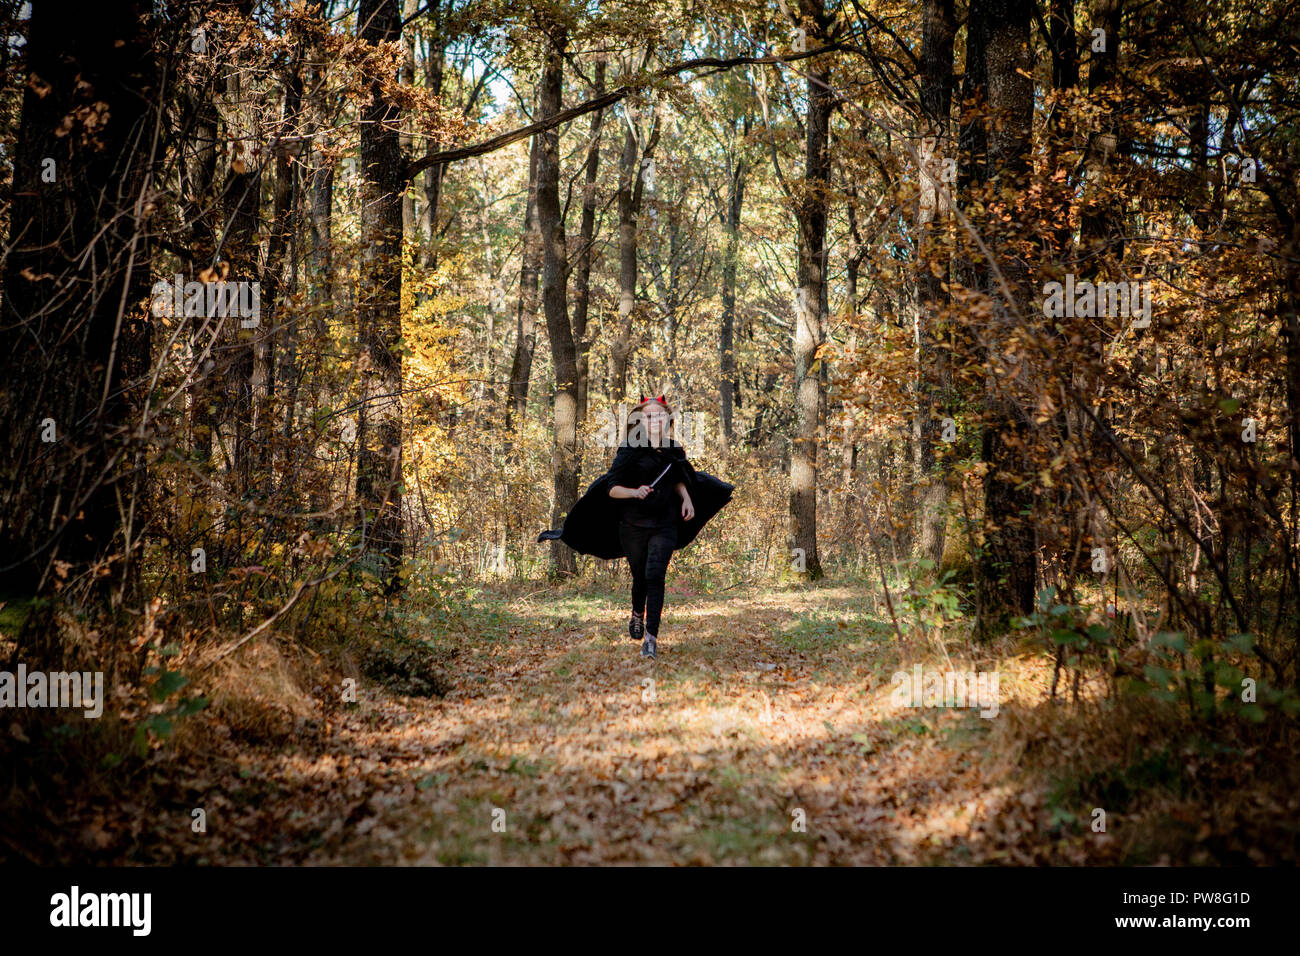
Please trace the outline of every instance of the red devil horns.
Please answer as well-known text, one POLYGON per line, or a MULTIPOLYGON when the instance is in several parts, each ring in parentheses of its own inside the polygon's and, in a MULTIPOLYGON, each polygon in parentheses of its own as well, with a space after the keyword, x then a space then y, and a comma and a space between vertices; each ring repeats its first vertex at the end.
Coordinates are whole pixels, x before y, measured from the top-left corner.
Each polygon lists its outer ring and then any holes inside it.
MULTIPOLYGON (((662 394, 652 399, 660 404, 665 404, 665 398, 662 394)), ((644 404, 651 400, 649 397, 642 395, 640 399, 640 404, 644 404)))

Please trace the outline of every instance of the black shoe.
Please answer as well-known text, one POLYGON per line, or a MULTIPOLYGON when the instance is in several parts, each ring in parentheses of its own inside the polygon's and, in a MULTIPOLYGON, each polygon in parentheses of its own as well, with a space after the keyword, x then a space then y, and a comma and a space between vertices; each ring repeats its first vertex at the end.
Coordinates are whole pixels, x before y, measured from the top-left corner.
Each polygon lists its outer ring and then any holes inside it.
POLYGON ((656 638, 654 634, 648 634, 642 643, 641 654, 644 657, 653 659, 657 658, 656 638))
POLYGON ((640 617, 633 616, 630 620, 629 625, 629 634, 632 640, 637 641, 642 640, 644 633, 644 620, 640 617))

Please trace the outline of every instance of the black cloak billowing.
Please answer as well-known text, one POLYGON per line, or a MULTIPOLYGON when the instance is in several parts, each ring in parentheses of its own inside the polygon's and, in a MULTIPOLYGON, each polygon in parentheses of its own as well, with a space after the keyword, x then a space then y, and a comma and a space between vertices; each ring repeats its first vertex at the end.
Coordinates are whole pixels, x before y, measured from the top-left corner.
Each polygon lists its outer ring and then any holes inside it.
MULTIPOLYGON (((609 470, 591 484, 569 513, 561 529, 544 531, 538 537, 538 542, 559 539, 577 552, 605 559, 617 559, 625 556, 618 536, 623 500, 610 498, 608 492, 611 485, 620 484, 619 475, 643 449, 621 445, 609 470)), ((676 520, 677 550, 692 542, 701 528, 731 500, 734 487, 709 474, 696 471, 687 459, 683 447, 675 442, 663 450, 679 464, 695 510, 694 518, 688 522, 682 519, 679 511, 676 520)))

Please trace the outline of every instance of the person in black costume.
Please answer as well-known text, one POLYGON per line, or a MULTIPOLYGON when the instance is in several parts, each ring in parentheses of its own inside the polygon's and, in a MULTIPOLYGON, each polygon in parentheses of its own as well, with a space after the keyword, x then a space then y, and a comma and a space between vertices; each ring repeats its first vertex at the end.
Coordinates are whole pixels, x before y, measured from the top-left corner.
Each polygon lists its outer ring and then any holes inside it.
POLYGON ((682 448, 670 436, 670 409, 658 400, 644 400, 629 414, 629 433, 611 469, 614 482, 607 490, 608 497, 623 502, 618 533, 633 577, 632 613, 628 631, 634 640, 642 640, 642 655, 654 658, 662 610, 667 567, 676 543, 676 519, 679 511, 683 521, 694 519, 695 511, 686 483, 687 476, 673 452, 682 448))
POLYGON ((626 557, 633 577, 630 637, 641 642, 642 657, 655 658, 663 605, 666 571, 673 551, 689 544, 707 521, 729 502, 734 487, 692 467, 682 446, 672 437, 672 410, 661 396, 643 399, 628 415, 628 430, 608 472, 592 484, 567 517, 562 530, 542 532, 538 541, 559 539, 580 552, 606 558, 626 557))

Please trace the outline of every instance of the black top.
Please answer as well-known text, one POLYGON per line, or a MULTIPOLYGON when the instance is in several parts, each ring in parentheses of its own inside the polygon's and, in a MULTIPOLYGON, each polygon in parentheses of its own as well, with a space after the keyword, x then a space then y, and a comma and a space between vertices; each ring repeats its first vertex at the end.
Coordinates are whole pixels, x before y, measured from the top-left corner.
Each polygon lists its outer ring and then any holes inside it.
POLYGON ((633 489, 656 482, 653 491, 644 499, 619 499, 621 522, 640 527, 672 527, 680 514, 681 500, 675 489, 676 484, 683 482, 685 477, 680 462, 686 457, 679 444, 665 448, 621 446, 611 469, 616 484, 633 489))
MULTIPOLYGON (((619 533, 622 507, 627 501, 608 497, 608 491, 613 485, 626 483, 615 479, 615 471, 628 461, 634 449, 620 448, 619 453, 609 471, 593 482, 567 515, 562 528, 544 531, 538 537, 538 542, 560 540, 577 552, 608 560, 622 558, 626 555, 619 533)), ((681 471, 693 502, 695 515, 689 522, 681 518, 680 509, 676 511, 676 551, 692 544, 700 531, 732 498, 733 486, 706 473, 696 471, 679 446, 667 452, 680 463, 675 471, 681 471)), ((665 482, 675 476, 671 473, 663 478, 665 482)))

